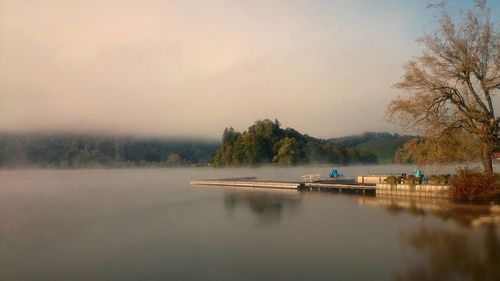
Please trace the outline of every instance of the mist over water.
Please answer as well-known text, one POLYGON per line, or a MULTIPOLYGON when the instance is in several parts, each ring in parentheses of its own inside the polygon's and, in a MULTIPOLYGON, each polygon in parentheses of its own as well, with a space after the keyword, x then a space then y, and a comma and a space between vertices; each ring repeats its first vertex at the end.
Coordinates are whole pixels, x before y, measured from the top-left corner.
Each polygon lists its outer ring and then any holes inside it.
MULTIPOLYGON (((460 274, 464 280, 477 280, 478 271, 486 277, 498 276, 500 245, 499 214, 491 212, 488 205, 467 206, 441 200, 344 195, 334 193, 190 186, 191 179, 245 176, 257 176, 261 179, 297 180, 303 174, 313 172, 325 173, 330 167, 320 167, 216 169, 206 168, 152 169, 0 171, 0 280, 44 280, 275 280, 279 279, 302 280, 336 279, 353 280, 403 280, 442 279, 447 274, 460 274), (456 263, 465 264, 457 269, 456 263)), ((384 172, 413 172, 414 166, 387 165, 340 167, 345 176, 384 172)))

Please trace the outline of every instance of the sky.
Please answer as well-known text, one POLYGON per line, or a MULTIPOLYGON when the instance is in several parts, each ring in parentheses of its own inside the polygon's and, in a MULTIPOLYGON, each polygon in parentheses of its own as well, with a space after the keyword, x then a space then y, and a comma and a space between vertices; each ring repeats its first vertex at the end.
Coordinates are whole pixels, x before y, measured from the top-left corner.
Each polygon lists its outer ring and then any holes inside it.
MULTIPOLYGON (((401 64, 422 51, 415 38, 432 30, 437 12, 425 8, 430 1, 369 0, 349 1, 217 1, 135 1, 129 0, 45 1, 0 0, 0 132, 54 132, 120 134, 143 136, 220 138, 224 128, 231 126, 238 130, 245 130, 256 120, 277 118, 282 124, 313 136, 325 138, 356 134, 366 131, 397 131, 396 127, 384 119, 388 102, 404 93, 390 87, 402 76, 401 64)), ((450 1, 449 9, 456 10, 472 6, 472 1, 450 1)), ((493 17, 498 14, 498 3, 491 7, 493 17)))

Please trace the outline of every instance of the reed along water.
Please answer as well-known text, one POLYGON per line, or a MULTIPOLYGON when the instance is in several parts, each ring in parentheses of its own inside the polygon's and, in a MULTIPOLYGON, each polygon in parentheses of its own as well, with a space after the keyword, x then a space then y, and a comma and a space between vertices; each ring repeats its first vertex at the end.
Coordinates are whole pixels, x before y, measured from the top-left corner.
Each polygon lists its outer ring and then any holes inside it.
MULTIPOLYGON (((490 206, 457 204, 450 201, 433 199, 350 195, 326 192, 197 186, 188 184, 194 179, 252 176, 268 180, 300 180, 301 175, 312 173, 326 175, 330 167, 316 167, 236 169, 186 168, 156 169, 0 171, 0 281, 40 280, 350 280, 496 280, 500 274, 500 213, 491 211, 490 206)), ((379 166, 338 167, 345 177, 367 174, 413 173, 415 166, 383 165, 379 166)), ((424 173, 453 171, 449 168, 436 171, 422 169, 424 173)))

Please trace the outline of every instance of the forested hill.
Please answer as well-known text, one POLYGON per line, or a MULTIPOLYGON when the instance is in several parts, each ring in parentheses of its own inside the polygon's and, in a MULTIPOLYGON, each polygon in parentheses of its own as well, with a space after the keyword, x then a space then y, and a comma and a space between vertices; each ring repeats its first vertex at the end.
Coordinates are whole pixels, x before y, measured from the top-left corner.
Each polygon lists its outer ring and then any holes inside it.
POLYGON ((392 162, 397 149, 411 137, 387 133, 365 133, 361 135, 324 140, 302 134, 291 128, 281 128, 281 124, 266 119, 255 123, 247 131, 240 133, 229 127, 223 132, 222 143, 215 141, 116 137, 68 134, 62 135, 28 134, 0 134, 0 168, 24 168, 37 167, 60 168, 105 167, 179 166, 205 166, 211 164, 218 167, 269 164, 284 166, 321 163, 332 163, 345 165, 360 163, 392 162))
POLYGON ((393 134, 386 132, 367 132, 362 134, 330 139, 330 141, 343 145, 350 148, 356 148, 368 151, 376 155, 378 159, 379 163, 390 163, 394 162, 394 158, 397 151, 400 148, 414 136, 404 136, 397 134, 393 134))
POLYGON ((99 166, 110 167, 166 166, 179 166, 208 165, 218 146, 219 142, 214 142, 195 140, 149 139, 118 137, 106 137, 83 135, 25 135, 0 134, 0 167, 35 167, 68 168, 91 167, 99 166))
POLYGON ((232 128, 228 128, 224 131, 221 144, 213 160, 213 165, 217 167, 232 166, 241 166, 267 164, 271 163, 283 166, 317 163, 332 163, 344 165, 358 163, 377 163, 377 159, 376 155, 361 148, 355 147, 348 147, 342 144, 329 140, 325 140, 319 139, 302 134, 291 128, 281 128, 280 123, 276 120, 273 122, 267 119, 258 121, 245 132, 237 132, 232 128))

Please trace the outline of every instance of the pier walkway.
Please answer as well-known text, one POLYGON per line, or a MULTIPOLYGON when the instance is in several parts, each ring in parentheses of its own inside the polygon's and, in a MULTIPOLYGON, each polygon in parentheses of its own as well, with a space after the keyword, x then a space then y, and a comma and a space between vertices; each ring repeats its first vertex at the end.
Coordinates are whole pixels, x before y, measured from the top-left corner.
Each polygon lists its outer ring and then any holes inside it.
POLYGON ((234 178, 230 179, 216 179, 196 180, 189 183, 192 185, 201 185, 224 186, 264 188, 293 189, 304 189, 326 191, 353 192, 365 194, 366 193, 375 193, 376 188, 376 184, 359 184, 352 180, 329 180, 310 182, 271 181, 260 181, 253 178, 234 178))
POLYGON ((353 179, 336 179, 308 181, 297 182, 291 181, 260 181, 253 177, 246 177, 242 178, 213 179, 201 180, 196 180, 191 182, 192 185, 203 185, 220 186, 243 187, 277 189, 289 189, 319 191, 329 191, 341 193, 349 193, 373 195, 391 195, 415 197, 449 198, 449 186, 441 185, 416 185, 412 186, 404 184, 393 185, 382 183, 377 183, 357 182, 353 179))

